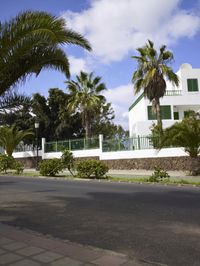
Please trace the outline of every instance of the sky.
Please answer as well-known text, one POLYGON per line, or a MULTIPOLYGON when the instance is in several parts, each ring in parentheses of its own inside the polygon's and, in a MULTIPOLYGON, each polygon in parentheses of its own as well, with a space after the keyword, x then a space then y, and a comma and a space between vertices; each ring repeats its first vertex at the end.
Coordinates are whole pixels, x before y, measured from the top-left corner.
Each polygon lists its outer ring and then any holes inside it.
MULTIPOLYGON (((109 0, 36 0, 32 1, 22 0, 0 0, 0 20, 3 22, 15 16, 20 12, 27 10, 42 10, 64 18, 68 27, 80 33, 88 39, 92 46, 93 51, 89 53, 79 47, 71 46, 67 46, 63 47, 69 58, 71 67, 71 78, 73 79, 81 70, 89 72, 94 71, 95 75, 101 76, 107 88, 105 95, 108 102, 111 102, 115 112, 115 123, 122 125, 126 130, 128 127, 128 109, 135 98, 131 81, 132 74, 136 69, 136 64, 130 56, 137 55, 136 48, 143 46, 149 38, 158 47, 164 44, 173 52, 175 60, 172 65, 173 70, 177 71, 182 63, 189 63, 195 68, 200 68, 200 0, 109 0)), ((44 71, 37 77, 33 76, 29 77, 25 83, 18 85, 18 91, 30 95, 37 92, 47 96, 49 88, 59 88, 67 92, 65 83, 66 77, 62 74, 56 71, 44 71)))

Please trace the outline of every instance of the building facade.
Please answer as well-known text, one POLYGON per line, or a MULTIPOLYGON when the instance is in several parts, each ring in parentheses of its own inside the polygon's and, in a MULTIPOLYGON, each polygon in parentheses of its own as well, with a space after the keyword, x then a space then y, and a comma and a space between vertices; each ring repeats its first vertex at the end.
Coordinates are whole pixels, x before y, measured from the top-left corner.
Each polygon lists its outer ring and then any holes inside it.
MULTIPOLYGON (((179 87, 173 87, 171 83, 167 82, 166 93, 164 97, 160 99, 161 111, 161 115, 163 123, 163 127, 165 128, 170 126, 174 123, 181 120, 188 115, 188 111, 192 110, 196 112, 200 111, 200 69, 195 69, 189 64, 182 64, 180 68, 176 74, 178 75, 179 79, 179 87)), ((152 105, 148 99, 144 98, 144 94, 142 92, 136 99, 129 109, 129 131, 130 137, 145 135, 150 135, 151 131, 152 124, 157 122, 156 116, 152 111, 152 105)))

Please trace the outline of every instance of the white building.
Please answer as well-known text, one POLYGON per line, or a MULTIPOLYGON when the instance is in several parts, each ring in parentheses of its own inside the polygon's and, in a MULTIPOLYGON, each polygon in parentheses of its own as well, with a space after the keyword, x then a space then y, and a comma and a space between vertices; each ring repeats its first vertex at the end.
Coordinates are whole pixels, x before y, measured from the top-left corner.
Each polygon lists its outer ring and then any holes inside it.
MULTIPOLYGON (((196 112, 200 110, 200 69, 195 69, 189 64, 182 64, 180 68, 176 74, 178 75, 180 84, 179 83, 179 87, 173 87, 171 83, 167 82, 166 95, 160 99, 161 109, 161 114, 164 128, 171 126, 175 122, 184 118, 189 110, 193 110, 196 112)), ((144 94, 142 92, 136 99, 129 109, 129 127, 130 137, 141 135, 149 135, 151 132, 150 128, 151 128, 153 123, 156 123, 156 116, 152 112, 152 105, 149 100, 144 98, 144 94)))

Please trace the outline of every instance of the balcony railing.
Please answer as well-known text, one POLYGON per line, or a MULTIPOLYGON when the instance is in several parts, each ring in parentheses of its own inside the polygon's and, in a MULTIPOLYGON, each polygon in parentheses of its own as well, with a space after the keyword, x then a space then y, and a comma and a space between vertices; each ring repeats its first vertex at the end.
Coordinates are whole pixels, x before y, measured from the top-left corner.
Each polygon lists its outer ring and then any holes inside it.
POLYGON ((165 96, 178 96, 182 95, 182 90, 168 90, 165 92, 165 96))

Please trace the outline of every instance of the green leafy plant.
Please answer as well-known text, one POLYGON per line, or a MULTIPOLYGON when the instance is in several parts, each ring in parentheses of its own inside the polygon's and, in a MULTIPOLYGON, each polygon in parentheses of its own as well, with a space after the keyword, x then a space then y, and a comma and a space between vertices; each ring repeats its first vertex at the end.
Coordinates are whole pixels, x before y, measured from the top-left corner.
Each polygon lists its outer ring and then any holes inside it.
POLYGON ((171 127, 167 128, 163 131, 163 135, 160 144, 160 149, 167 146, 179 147, 183 147, 186 153, 188 153, 190 157, 195 158, 199 155, 200 151, 200 120, 199 120, 197 115, 192 115, 186 118, 185 118, 180 122, 174 123, 171 127))
POLYGON ((0 157, 0 172, 8 173, 7 172, 7 170, 12 169, 16 170, 16 172, 14 173, 18 174, 22 173, 24 168, 23 169, 23 164, 17 161, 11 156, 9 156, 5 154, 1 154, 0 157))
POLYGON ((13 167, 13 169, 17 170, 14 172, 19 175, 19 174, 23 173, 24 167, 22 163, 18 161, 15 160, 13 167))
POLYGON ((151 128, 151 136, 149 136, 149 140, 150 139, 153 146, 155 148, 159 149, 161 141, 161 139, 163 134, 163 130, 161 124, 157 124, 157 126, 154 122, 151 128))
POLYGON ((21 80, 26 80, 29 75, 34 74, 38 76, 41 71, 46 68, 59 70, 68 77, 70 76, 69 69, 69 61, 62 47, 67 44, 73 44, 78 45, 90 51, 91 49, 90 45, 84 37, 78 33, 66 27, 65 19, 56 17, 48 13, 41 11, 26 11, 7 21, 1 22, 0 33, 0 41, 1 45, 0 56, 0 67, 1 71, 0 76, 0 95, 1 95, 12 87, 20 83, 21 80))
POLYGON ((55 175, 59 173, 59 172, 63 170, 63 165, 61 160, 56 158, 52 159, 42 160, 39 165, 39 171, 42 176, 57 176, 55 175))
POLYGON ((148 181, 151 182, 155 182, 168 181, 170 177, 168 173, 164 170, 160 169, 162 168, 156 167, 154 169, 154 173, 149 177, 148 181))
POLYGON ((105 174, 107 173, 109 169, 107 165, 104 163, 100 161, 96 160, 83 160, 85 161, 81 161, 76 164, 77 176, 81 178, 91 178, 102 179, 106 178, 105 174))
POLYGON ((6 173, 7 173, 8 168, 9 169, 12 169, 15 161, 14 162, 14 158, 11 156, 9 156, 5 154, 1 154, 0 157, 0 171, 6 173))
POLYGON ((67 168, 70 173, 74 176, 74 173, 72 171, 74 167, 74 166, 75 159, 74 161, 73 153, 72 152, 68 150, 64 150, 61 157, 61 161, 63 165, 63 168, 67 168))
POLYGON ((14 150, 20 142, 26 138, 31 137, 34 135, 31 129, 27 130, 20 130, 16 125, 16 124, 11 125, 13 126, 4 126, 0 127, 0 146, 4 148, 9 156, 12 156, 12 154, 14 150))

